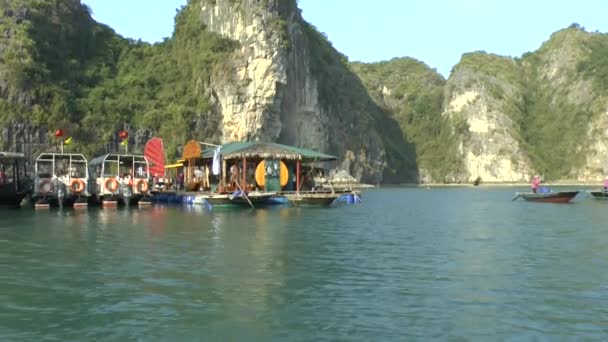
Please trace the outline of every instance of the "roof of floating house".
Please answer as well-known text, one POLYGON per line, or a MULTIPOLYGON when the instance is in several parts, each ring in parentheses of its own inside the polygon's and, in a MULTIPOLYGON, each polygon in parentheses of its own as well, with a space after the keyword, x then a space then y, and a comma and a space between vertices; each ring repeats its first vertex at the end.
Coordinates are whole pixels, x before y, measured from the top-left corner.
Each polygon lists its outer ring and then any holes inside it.
MULTIPOLYGON (((292 160, 315 161, 329 161, 336 160, 338 157, 311 150, 276 143, 254 142, 233 142, 221 145, 221 154, 224 159, 259 158, 264 159, 271 158, 292 160)), ((213 158, 215 147, 210 147, 202 150, 199 143, 191 141, 184 148, 184 159, 189 159, 195 157, 206 159, 213 158), (197 152, 194 144, 198 145, 199 150, 197 152)))

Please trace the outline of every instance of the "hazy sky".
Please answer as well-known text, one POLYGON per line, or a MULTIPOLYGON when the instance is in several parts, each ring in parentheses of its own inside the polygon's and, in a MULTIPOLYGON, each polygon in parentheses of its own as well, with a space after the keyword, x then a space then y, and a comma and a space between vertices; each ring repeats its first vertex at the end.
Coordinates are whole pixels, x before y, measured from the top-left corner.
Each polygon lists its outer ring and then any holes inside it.
MULTIPOLYGON (((394 57, 409 56, 423 61, 447 77, 453 65, 458 62, 462 53, 480 50, 504 55, 519 56, 525 52, 537 49, 555 31, 576 22, 590 31, 608 31, 606 16, 608 4, 605 0, 499 0, 346 0, 300 0, 299 4, 305 19, 327 34, 334 46, 351 60, 370 62, 390 59, 394 57)), ((153 42, 172 35, 174 12, 187 0, 82 0, 92 8, 94 16, 98 21, 108 24, 123 36, 153 42)))

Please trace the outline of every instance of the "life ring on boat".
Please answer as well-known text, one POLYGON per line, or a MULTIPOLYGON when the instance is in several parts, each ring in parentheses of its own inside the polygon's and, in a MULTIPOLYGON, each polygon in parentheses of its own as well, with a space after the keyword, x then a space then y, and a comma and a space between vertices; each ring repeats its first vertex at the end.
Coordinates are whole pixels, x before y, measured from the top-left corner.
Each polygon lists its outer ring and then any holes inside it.
POLYGON ((119 185, 117 180, 114 178, 108 178, 104 183, 104 185, 105 189, 112 193, 113 193, 117 190, 119 185))
POLYGON ((137 191, 140 193, 144 193, 148 191, 149 187, 147 180, 141 179, 137 182, 137 191))
POLYGON ((85 186, 84 182, 80 179, 73 179, 71 182, 69 187, 72 192, 77 194, 83 192, 85 188, 85 186))
POLYGON ((52 191, 53 189, 53 184, 51 180, 49 179, 43 179, 39 184, 39 192, 42 194, 46 194, 52 191))

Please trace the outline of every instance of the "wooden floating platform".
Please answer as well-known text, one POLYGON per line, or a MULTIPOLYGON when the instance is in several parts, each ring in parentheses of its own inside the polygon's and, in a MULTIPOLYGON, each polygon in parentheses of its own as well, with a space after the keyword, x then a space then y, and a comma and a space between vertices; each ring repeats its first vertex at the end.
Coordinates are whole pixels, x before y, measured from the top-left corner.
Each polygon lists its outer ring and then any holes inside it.
POLYGON ((118 206, 118 202, 114 200, 112 201, 102 201, 102 208, 117 208, 118 206))
POLYGON ((88 203, 84 202, 75 202, 73 205, 74 209, 87 209, 88 207, 88 203))

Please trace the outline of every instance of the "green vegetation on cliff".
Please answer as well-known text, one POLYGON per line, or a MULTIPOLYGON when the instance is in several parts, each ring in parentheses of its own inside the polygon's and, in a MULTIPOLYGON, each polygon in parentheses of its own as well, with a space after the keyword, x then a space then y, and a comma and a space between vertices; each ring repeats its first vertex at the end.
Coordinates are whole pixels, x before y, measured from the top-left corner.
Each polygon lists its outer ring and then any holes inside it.
POLYGON ((384 182, 391 182, 416 181, 418 173, 413 145, 404 139, 402 131, 388 112, 370 99, 368 92, 357 76, 349 67, 347 57, 336 51, 326 37, 310 24, 305 24, 304 31, 311 45, 316 48, 310 50, 312 71, 318 82, 320 101, 328 108, 339 109, 342 115, 338 125, 349 125, 364 130, 370 126, 380 133, 386 152, 386 167, 383 177, 384 182))
POLYGON ((229 61, 228 56, 237 44, 203 29, 194 6, 186 6, 176 15, 174 36, 161 43, 153 45, 122 38, 109 28, 92 20, 88 8, 77 0, 21 0, 5 5, 3 18, 0 29, 11 34, 0 42, 3 46, 0 62, 5 65, 6 74, 1 74, 4 89, 0 103, 0 118, 4 123, 26 118, 50 130, 60 127, 66 129, 79 145, 78 149, 90 155, 98 153, 115 140, 116 131, 128 127, 157 132, 165 138, 169 152, 175 152, 175 147, 193 135, 213 137, 217 128, 217 122, 213 122, 207 89, 211 76, 220 74, 229 61), (196 125, 196 119, 205 121, 205 125, 196 125))
MULTIPOLYGON (((484 90, 491 96, 488 103, 515 122, 513 127, 506 127, 511 135, 517 140, 525 155, 531 162, 534 170, 544 175, 545 179, 561 179, 575 177, 576 172, 585 162, 588 155, 588 148, 596 137, 589 133, 592 124, 604 107, 604 103, 600 99, 608 88, 608 82, 604 83, 603 69, 608 76, 608 62, 604 55, 608 50, 608 44, 603 35, 589 34, 575 25, 557 32, 538 50, 514 59, 483 52, 464 54, 461 60, 455 67, 452 76, 465 80, 458 91, 475 88, 484 90), (591 97, 586 81, 593 83, 595 95, 591 97), (578 65, 572 61, 579 61, 578 65)), ((456 89, 448 89, 449 94, 456 89)))
MULTIPOLYGON (((384 181, 416 181, 419 168, 426 180, 440 181, 453 178, 464 166, 460 148, 469 133, 467 119, 462 113, 446 113, 452 95, 480 86, 489 96, 493 112, 506 115, 514 124, 508 128, 535 169, 549 179, 569 177, 583 164, 598 128, 590 126, 605 109, 608 86, 608 35, 588 33, 576 25, 556 33, 539 50, 514 59, 481 52, 464 54, 447 83, 435 70, 412 58, 400 58, 372 64, 349 63, 348 58, 335 50, 325 35, 306 22, 300 26, 308 43, 311 70, 318 85, 319 100, 325 110, 336 115, 330 119, 337 129, 338 141, 347 141, 349 146, 366 144, 365 135, 379 132, 384 146, 371 148, 386 151, 384 181)), ((161 43, 150 44, 123 38, 108 27, 92 20, 89 9, 78 0, 16 0, 0 2, 0 123, 6 126, 14 123, 27 122, 50 131, 62 127, 75 139, 77 149, 91 156, 117 145, 117 130, 129 128, 135 141, 144 142, 152 132, 163 137, 171 158, 178 152, 178 146, 190 138, 218 140, 221 115, 215 112, 212 85, 233 82, 236 43, 206 30, 200 18, 200 0, 192 0, 176 14, 174 35, 161 43)), ((279 36, 280 49, 289 54, 292 24, 279 15, 267 28, 279 36)), ((289 13, 296 0, 255 3, 289 13)), ((240 0, 230 2, 242 11, 240 0)))
POLYGON ((423 63, 411 58, 397 58, 390 61, 369 64, 359 63, 352 63, 351 67, 359 75, 369 92, 380 105, 399 123, 404 139, 415 147, 417 165, 430 174, 433 180, 443 180, 460 167, 460 162, 457 155, 457 140, 452 128, 456 124, 442 115, 445 80, 436 71, 431 69, 423 63))

